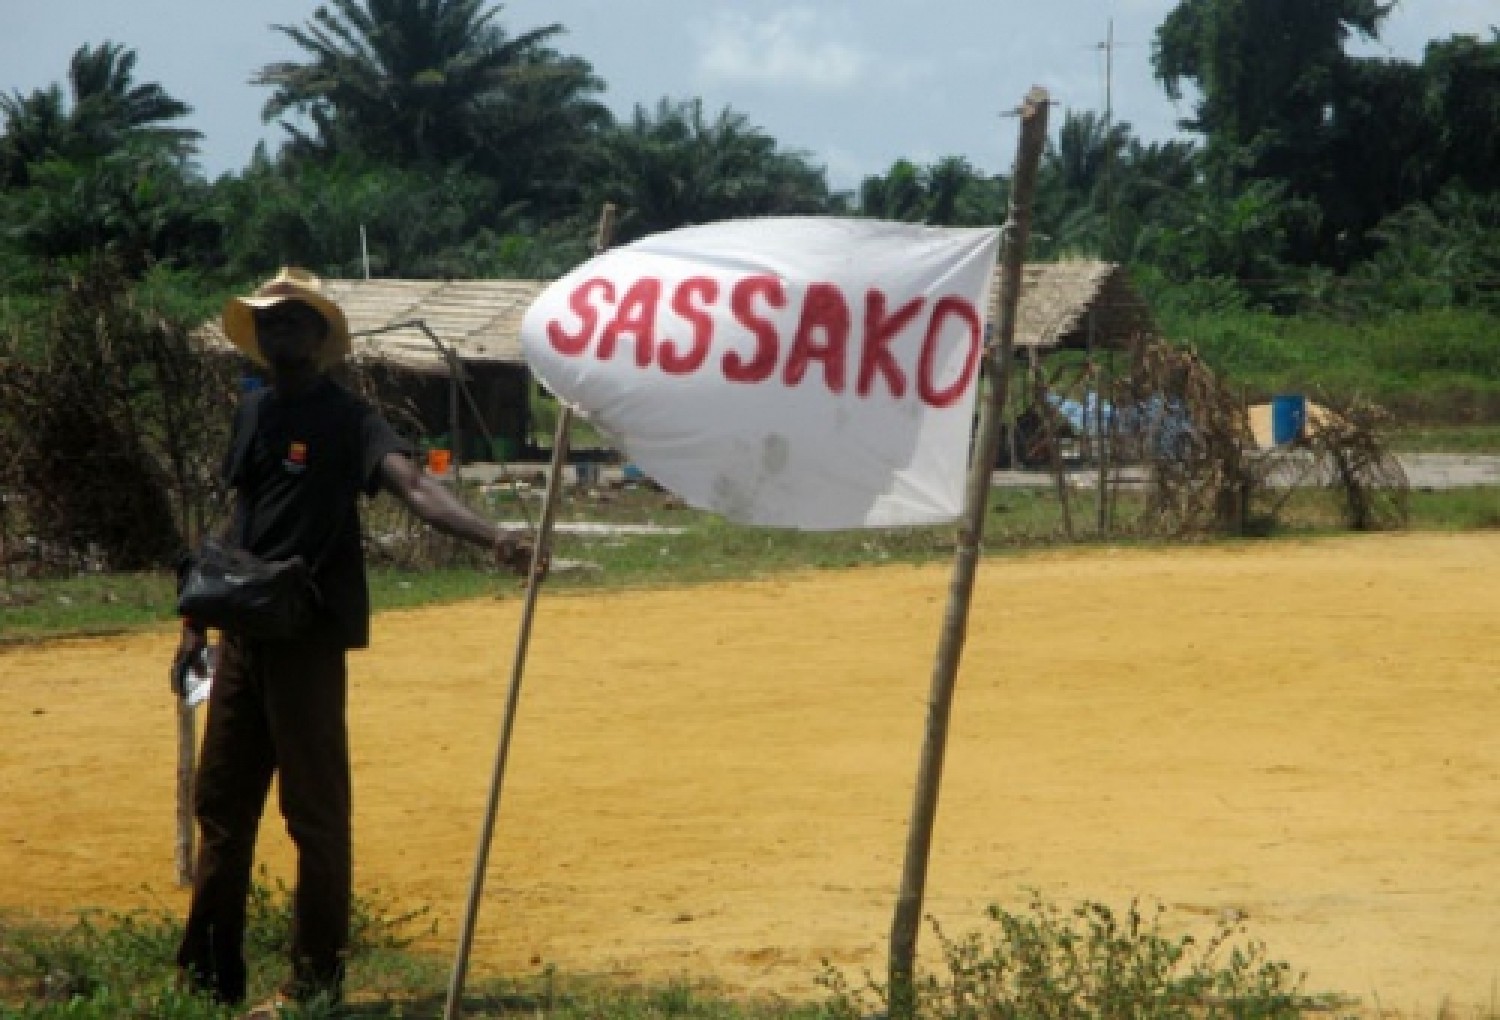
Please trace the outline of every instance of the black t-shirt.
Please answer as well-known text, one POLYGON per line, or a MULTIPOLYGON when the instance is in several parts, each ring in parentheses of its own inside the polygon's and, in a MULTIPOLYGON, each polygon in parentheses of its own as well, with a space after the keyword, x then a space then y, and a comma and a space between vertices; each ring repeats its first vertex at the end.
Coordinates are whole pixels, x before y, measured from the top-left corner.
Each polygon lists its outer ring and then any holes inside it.
POLYGON ((380 488, 380 465, 386 454, 410 450, 376 410, 334 382, 323 379, 302 395, 285 396, 272 389, 257 390, 239 404, 223 469, 225 484, 238 492, 234 534, 242 546, 262 559, 277 560, 300 555, 314 570, 328 620, 348 648, 366 647, 369 637, 369 606, 358 509, 358 494, 374 495, 380 488))

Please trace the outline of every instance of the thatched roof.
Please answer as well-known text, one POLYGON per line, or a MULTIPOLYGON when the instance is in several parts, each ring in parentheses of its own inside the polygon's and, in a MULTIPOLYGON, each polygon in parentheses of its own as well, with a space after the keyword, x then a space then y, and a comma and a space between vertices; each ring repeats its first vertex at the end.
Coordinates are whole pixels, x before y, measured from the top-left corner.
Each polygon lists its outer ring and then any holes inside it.
MULTIPOLYGON (((411 370, 446 374, 445 363, 429 339, 418 326, 391 330, 390 326, 419 321, 467 364, 525 365, 519 331, 525 311, 551 281, 511 280, 430 281, 395 279, 353 280, 324 280, 327 293, 344 308, 352 334, 354 357, 385 361, 411 370), (358 335, 373 330, 389 330, 372 335, 358 335)), ((1016 348, 1124 348, 1143 335, 1155 335, 1155 327, 1148 309, 1136 294, 1123 267, 1109 262, 1072 261, 1028 264, 1024 269, 1015 341, 1016 348)), ((214 346, 229 346, 216 321, 206 324, 204 333, 214 346)), ((999 303, 999 267, 988 315, 995 322, 999 303)))
MULTIPOLYGON (((1140 338, 1158 335, 1153 317, 1129 280, 1128 271, 1116 263, 1075 260, 1053 263, 1029 263, 1024 267, 1014 342, 1016 349, 1119 349, 1129 347, 1140 338)), ((997 266, 988 317, 992 323, 998 320, 1000 271, 997 266)))
MULTIPOLYGON (((467 364, 525 365, 519 333, 525 312, 550 281, 508 280, 435 281, 396 279, 349 280, 324 279, 325 291, 343 308, 353 337, 353 357, 387 362, 411 370, 446 374, 445 362, 421 327, 388 328, 405 323, 420 322, 467 364), (389 330, 371 335, 361 335, 373 330, 389 330)), ((216 320, 205 325, 205 335, 214 346, 229 346, 216 320)))

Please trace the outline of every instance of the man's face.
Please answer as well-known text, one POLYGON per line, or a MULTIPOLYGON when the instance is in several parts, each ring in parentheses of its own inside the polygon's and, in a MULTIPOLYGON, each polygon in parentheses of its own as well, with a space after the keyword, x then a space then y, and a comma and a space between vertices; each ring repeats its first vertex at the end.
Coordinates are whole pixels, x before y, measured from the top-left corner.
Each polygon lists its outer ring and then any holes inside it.
POLYGON ((295 300, 288 300, 254 312, 257 342, 264 357, 275 368, 288 368, 315 363, 327 334, 327 322, 318 311, 306 303, 295 300))

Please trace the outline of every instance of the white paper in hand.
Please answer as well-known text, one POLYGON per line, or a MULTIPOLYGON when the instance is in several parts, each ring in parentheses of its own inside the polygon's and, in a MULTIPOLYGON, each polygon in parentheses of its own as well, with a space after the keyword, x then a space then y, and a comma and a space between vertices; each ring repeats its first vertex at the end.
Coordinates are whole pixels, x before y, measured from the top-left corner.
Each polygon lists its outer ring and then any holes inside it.
POLYGON ((209 696, 214 673, 213 659, 206 648, 191 662, 184 678, 184 700, 187 707, 191 708, 207 700, 209 696))

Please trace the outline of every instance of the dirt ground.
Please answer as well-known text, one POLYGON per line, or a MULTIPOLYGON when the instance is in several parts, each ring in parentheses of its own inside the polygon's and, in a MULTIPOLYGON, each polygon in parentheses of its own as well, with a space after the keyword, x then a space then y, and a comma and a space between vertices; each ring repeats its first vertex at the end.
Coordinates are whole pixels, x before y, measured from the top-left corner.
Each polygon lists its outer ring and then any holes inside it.
MULTIPOLYGON (((926 904, 952 932, 978 926, 989 902, 1024 909, 1033 888, 1057 903, 1160 901, 1169 928, 1207 933, 1223 911, 1238 911, 1275 956, 1306 970, 1308 990, 1339 990, 1411 1016, 1494 1007, 1500 972, 1500 718, 1500 535, 1375 537, 1195 550, 1045 554, 983 563, 956 702, 926 904)), ((949 568, 875 568, 713 588, 541 599, 477 941, 474 973, 529 972, 540 965, 634 976, 713 975, 733 989, 807 993, 824 957, 851 970, 882 968, 949 568)), ((174 637, 168 630, 0 652, 0 909, 47 915, 85 906, 183 906, 172 868, 174 724, 164 671, 174 637)), ((451 953, 466 892, 499 728, 520 606, 515 597, 379 617, 374 648, 352 658, 358 888, 396 906, 429 905, 441 925, 435 946, 451 953)), ((274 873, 287 874, 288 847, 273 812, 265 846, 274 873)))

